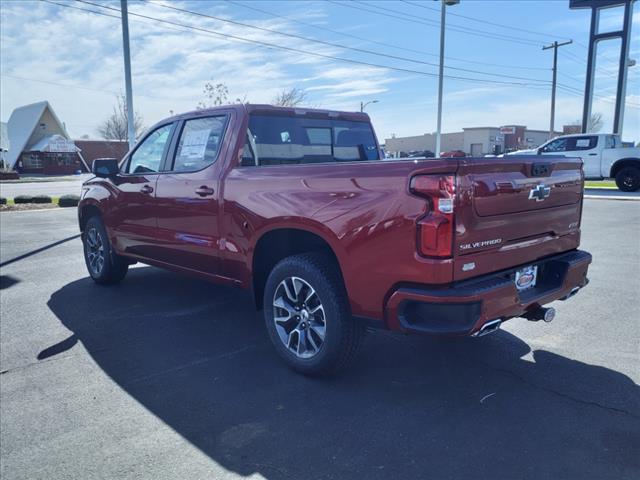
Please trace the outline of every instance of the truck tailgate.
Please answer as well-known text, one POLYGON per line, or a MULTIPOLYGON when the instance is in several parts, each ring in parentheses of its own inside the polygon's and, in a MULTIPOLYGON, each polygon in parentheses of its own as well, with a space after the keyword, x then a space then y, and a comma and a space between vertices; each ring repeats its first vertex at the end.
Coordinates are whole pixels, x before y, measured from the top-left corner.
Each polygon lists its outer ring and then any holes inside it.
POLYGON ((524 264, 546 256, 577 248, 579 240, 583 184, 582 160, 576 158, 529 156, 513 156, 502 158, 465 159, 460 161, 458 172, 458 206, 456 216, 456 235, 454 245, 454 280, 459 280, 524 264))

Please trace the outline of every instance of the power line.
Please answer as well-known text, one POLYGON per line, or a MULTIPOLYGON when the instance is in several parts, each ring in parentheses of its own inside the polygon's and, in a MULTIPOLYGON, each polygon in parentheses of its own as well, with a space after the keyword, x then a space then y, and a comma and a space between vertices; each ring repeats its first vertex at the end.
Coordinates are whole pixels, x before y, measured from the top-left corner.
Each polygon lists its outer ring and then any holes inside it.
MULTIPOLYGON (((96 92, 104 94, 120 96, 122 92, 118 92, 110 90, 94 88, 73 84, 68 84, 45 80, 6 74, 0 74, 0 77, 5 77, 23 81, 28 81, 52 85, 67 88, 71 88, 96 92)), ((175 98, 171 98, 148 95, 149 94, 137 94, 137 96, 154 99, 165 100, 175 100, 175 98)), ((47 0, 41 0, 46 2, 56 4, 55 2, 51 2, 47 0)))
MULTIPOLYGON (((357 2, 371 8, 366 8, 360 6, 352 5, 356 0, 353 0, 348 3, 341 3, 335 0, 326 0, 337 5, 371 13, 389 18, 394 18, 408 22, 439 28, 439 23, 435 21, 427 19, 423 17, 418 17, 401 12, 397 12, 387 8, 361 2, 357 2), (374 8, 383 11, 372 10, 374 8)), ((453 25, 447 29, 465 34, 500 40, 530 46, 539 46, 540 43, 527 40, 517 39, 514 37, 502 35, 462 26, 453 25)))
MULTIPOLYGON (((463 25, 458 25, 452 24, 447 28, 450 30, 457 31, 463 33, 506 41, 510 41, 516 43, 539 46, 539 42, 509 35, 471 28, 463 25)), ((396 11, 385 7, 368 3, 361 0, 350 0, 348 1, 353 2, 383 11, 402 15, 410 19, 416 18, 414 15, 400 11, 396 11)), ((438 27, 440 26, 438 21, 423 17, 416 17, 426 23, 438 27)))
MULTIPOLYGON (((342 49, 404 61, 428 66, 439 67, 438 63, 427 62, 411 58, 403 57, 397 55, 387 54, 357 47, 352 47, 341 44, 315 39, 292 33, 284 32, 241 22, 195 11, 176 7, 169 5, 150 2, 160 7, 180 12, 211 19, 261 31, 272 33, 279 35, 303 40, 342 49)), ((482 71, 458 67, 444 66, 448 69, 472 73, 477 74, 522 80, 544 82, 544 80, 536 79, 530 79, 532 78, 482 71)))
MULTIPOLYGON (((452 12, 448 12, 448 15, 466 19, 487 25, 497 26, 498 27, 526 33, 533 34, 546 37, 547 39, 552 38, 556 35, 554 35, 547 33, 530 30, 494 22, 469 16, 459 14, 452 12)), ((429 7, 412 1, 406 0, 400 0, 404 3, 418 7, 428 10, 439 12, 439 9, 433 7, 429 7)), ((563 39, 570 39, 567 37, 557 37, 563 39)))
MULTIPOLYGON (((438 54, 401 46, 392 43, 376 41, 370 38, 363 37, 306 22, 287 16, 278 14, 252 6, 250 6, 234 0, 225 0, 234 5, 240 6, 246 9, 262 13, 269 16, 294 22, 301 25, 366 42, 373 44, 419 54, 439 58, 438 54)), ((491 66, 503 68, 512 68, 520 70, 541 70, 548 71, 549 69, 545 67, 536 67, 516 65, 499 64, 447 56, 445 59, 486 66, 491 66)))
MULTIPOLYGON (((380 64, 319 53, 271 43, 263 41, 244 38, 229 34, 194 26, 137 13, 130 12, 129 15, 156 21, 162 23, 180 27, 215 36, 258 45, 266 48, 283 50, 298 53, 304 55, 340 61, 342 62, 373 67, 378 68, 433 77, 439 76, 434 73, 411 69, 380 64)), ((444 75, 448 79, 474 82, 526 86, 540 84, 535 81, 523 82, 514 82, 448 75, 444 75)), ((75 0, 78 2, 100 7, 105 9, 119 11, 119 9, 98 4, 84 0, 75 0)), ((64 7, 69 6, 46 0, 42 0, 64 7)), ((92 10, 86 10, 92 13, 92 10)))

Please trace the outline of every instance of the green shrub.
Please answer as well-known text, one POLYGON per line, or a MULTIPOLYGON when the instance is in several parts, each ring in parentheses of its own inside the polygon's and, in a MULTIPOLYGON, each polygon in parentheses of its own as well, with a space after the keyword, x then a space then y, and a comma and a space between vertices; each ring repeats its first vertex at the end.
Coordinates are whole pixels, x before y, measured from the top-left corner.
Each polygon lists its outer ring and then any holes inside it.
POLYGON ((43 204, 45 204, 52 203, 52 199, 50 196, 44 195, 36 195, 32 197, 32 203, 43 204))
POLYGON ((3 197, 0 197, 0 205, 6 205, 7 203, 7 199, 3 197))
POLYGON ((78 205, 80 198, 78 195, 64 195, 59 198, 58 206, 63 207, 74 207, 78 205))
POLYGON ((14 198, 14 203, 16 204, 20 204, 33 203, 33 197, 28 195, 19 195, 14 198))

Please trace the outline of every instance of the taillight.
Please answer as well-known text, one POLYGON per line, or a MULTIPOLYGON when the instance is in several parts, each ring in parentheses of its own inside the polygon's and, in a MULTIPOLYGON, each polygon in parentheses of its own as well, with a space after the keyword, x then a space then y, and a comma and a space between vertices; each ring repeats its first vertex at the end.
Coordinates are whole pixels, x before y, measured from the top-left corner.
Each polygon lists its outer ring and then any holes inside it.
POLYGON ((418 249, 422 255, 432 257, 452 257, 455 223, 455 176, 449 175, 418 175, 411 179, 410 189, 413 193, 429 200, 429 212, 418 220, 418 249))

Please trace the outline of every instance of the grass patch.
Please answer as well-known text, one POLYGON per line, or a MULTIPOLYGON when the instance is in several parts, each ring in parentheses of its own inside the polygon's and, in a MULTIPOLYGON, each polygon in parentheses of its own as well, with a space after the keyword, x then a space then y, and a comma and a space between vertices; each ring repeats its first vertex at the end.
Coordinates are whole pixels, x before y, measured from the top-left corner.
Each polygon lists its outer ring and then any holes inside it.
POLYGON ((615 181, 611 180, 603 180, 601 181, 585 181, 585 187, 590 188, 617 188, 615 181))

